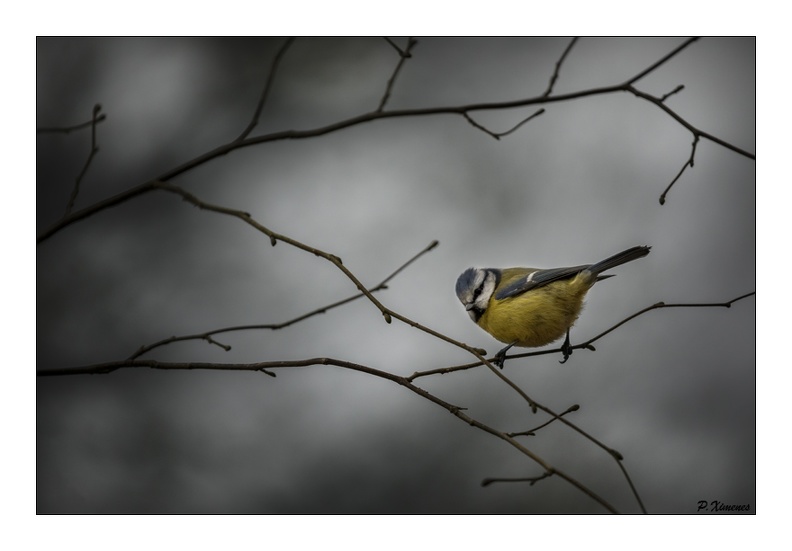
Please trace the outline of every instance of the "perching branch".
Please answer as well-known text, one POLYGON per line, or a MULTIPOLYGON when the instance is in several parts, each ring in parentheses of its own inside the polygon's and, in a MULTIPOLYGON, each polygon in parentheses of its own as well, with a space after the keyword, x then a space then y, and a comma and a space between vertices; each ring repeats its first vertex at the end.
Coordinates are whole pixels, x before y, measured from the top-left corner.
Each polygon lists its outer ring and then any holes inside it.
MULTIPOLYGON (((755 291, 737 297, 727 302, 713 303, 683 303, 667 304, 663 302, 656 303, 629 316, 592 338, 582 343, 571 346, 572 350, 586 349, 592 351, 596 351, 592 344, 616 329, 634 319, 650 311, 665 308, 729 307, 734 303, 755 295, 755 291)), ((481 366, 483 362, 479 361, 448 367, 415 372, 407 379, 412 380, 423 377, 435 375, 442 375, 474 368, 481 366)), ((556 348, 505 356, 508 360, 552 354, 557 354, 562 352, 561 348, 556 348)), ((489 360, 494 362, 494 357, 489 360)))

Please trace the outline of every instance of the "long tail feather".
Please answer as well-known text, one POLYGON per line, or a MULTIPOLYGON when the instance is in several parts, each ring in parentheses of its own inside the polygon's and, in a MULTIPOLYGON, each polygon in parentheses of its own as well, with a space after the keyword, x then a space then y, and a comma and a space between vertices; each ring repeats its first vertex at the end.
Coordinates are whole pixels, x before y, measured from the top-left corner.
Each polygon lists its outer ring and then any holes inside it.
POLYGON ((651 247, 647 246, 636 246, 621 252, 606 259, 590 266, 588 270, 595 275, 631 261, 641 258, 649 254, 651 247))

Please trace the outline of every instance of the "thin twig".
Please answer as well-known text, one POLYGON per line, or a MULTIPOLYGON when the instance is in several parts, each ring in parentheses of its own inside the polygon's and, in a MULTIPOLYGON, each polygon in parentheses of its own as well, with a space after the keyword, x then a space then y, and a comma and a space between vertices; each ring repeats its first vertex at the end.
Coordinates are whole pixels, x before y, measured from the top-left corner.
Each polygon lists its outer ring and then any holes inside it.
POLYGON ((684 85, 680 84, 675 88, 671 91, 665 94, 660 98, 659 98, 661 102, 665 102, 669 97, 680 92, 685 89, 684 85))
POLYGON ((740 296, 725 302, 715 303, 677 303, 667 304, 663 302, 659 302, 643 309, 628 317, 603 332, 573 348, 586 348, 593 343, 630 321, 644 314, 653 310, 665 308, 700 308, 721 307, 730 308, 732 304, 751 296, 755 296, 756 292, 754 291, 740 296))
POLYGON ((391 95, 392 89, 396 79, 406 60, 412 56, 411 51, 413 47, 418 43, 413 37, 408 38, 408 42, 404 52, 391 40, 387 37, 384 38, 399 52, 400 59, 387 83, 385 91, 377 109, 376 112, 382 112, 391 95))
POLYGON ((279 64, 288 49, 295 39, 294 37, 290 37, 284 43, 276 54, 274 58, 268 74, 266 82, 253 116, 249 124, 235 141, 240 141, 246 138, 258 123, 262 111, 274 81, 275 76, 279 64))
POLYGON ((97 145, 96 134, 96 128, 98 121, 98 116, 101 109, 101 104, 96 104, 93 109, 92 113, 91 130, 92 128, 91 139, 91 149, 88 157, 81 171, 77 177, 64 213, 64 217, 69 215, 73 207, 79 193, 81 181, 87 172, 95 155, 98 153, 99 149, 97 145))
POLYGON ((668 193, 673 186, 682 175, 688 166, 693 168, 694 164, 696 149, 699 140, 699 136, 696 134, 694 134, 694 139, 692 143, 691 154, 688 160, 684 163, 682 167, 676 176, 662 193, 659 199, 659 203, 664 206, 666 198, 668 193))
POLYGON ((537 431, 547 426, 561 417, 569 413, 577 411, 581 408, 578 404, 575 404, 557 416, 552 418, 546 422, 538 426, 526 431, 507 433, 510 436, 534 436, 537 431))
POLYGON ((473 126, 491 136, 497 140, 512 133, 532 119, 541 115, 545 112, 545 108, 540 109, 521 121, 509 130, 498 133, 493 132, 477 122, 467 113, 463 113, 464 118, 473 126))
POLYGON ((636 499, 642 512, 646 515, 648 512, 627 470, 622 461, 617 461, 617 464, 622 472, 624 477, 627 481, 633 495, 636 499))
POLYGON ((74 131, 92 127, 106 120, 106 114, 102 114, 86 122, 67 127, 40 127, 36 129, 36 134, 53 133, 59 133, 68 134, 74 131))
POLYGON ((553 475, 553 472, 545 472, 544 474, 536 477, 520 478, 486 478, 482 480, 481 484, 482 488, 497 482, 529 482, 531 486, 540 481, 553 475))
POLYGON ((665 63, 691 44, 699 40, 700 37, 692 37, 676 48, 668 54, 649 67, 627 81, 625 84, 631 85, 649 74, 665 63))
POLYGON ((574 45, 577 41, 579 37, 574 37, 570 42, 564 51, 559 59, 556 63, 554 71, 547 88, 543 95, 546 97, 551 95, 554 86, 559 76, 561 66, 574 45))

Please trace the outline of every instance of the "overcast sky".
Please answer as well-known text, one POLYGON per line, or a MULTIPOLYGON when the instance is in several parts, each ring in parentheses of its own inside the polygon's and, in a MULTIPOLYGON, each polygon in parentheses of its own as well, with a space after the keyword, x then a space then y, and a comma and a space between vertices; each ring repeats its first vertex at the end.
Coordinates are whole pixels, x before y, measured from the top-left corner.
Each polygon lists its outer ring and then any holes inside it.
MULTIPOLYGON (((216 159, 172 180, 202 200, 244 210, 269 229, 336 255, 365 285, 374 285, 435 239, 441 244, 397 276, 377 299, 410 319, 493 354, 501 345, 472 323, 454 294, 455 279, 468 266, 565 266, 597 261, 633 245, 652 245, 650 256, 614 270, 617 276, 594 287, 571 337, 575 345, 653 303, 721 303, 756 290, 756 185, 754 161, 703 138, 697 144, 694 168, 686 169, 661 206, 658 199, 691 155, 692 134, 655 105, 622 91, 547 104, 544 113, 498 141, 455 114, 383 119, 318 137, 256 145, 216 159)), ((393 382, 332 366, 278 370, 276 378, 249 372, 122 370, 109 375, 37 378, 37 512, 375 513, 605 513, 599 504, 556 476, 536 483, 480 485, 485 477, 539 477, 543 469, 503 441, 471 427, 437 406, 393 382)), ((160 192, 142 196, 65 228, 37 246, 37 366, 39 370, 126 359, 141 346, 169 337, 239 325, 280 323, 353 294, 356 288, 337 268, 321 258, 269 239, 237 219, 196 209, 175 196, 160 192)), ((695 514, 701 501, 756 507, 756 300, 751 296, 728 308, 677 308, 652 311, 628 323, 560 366, 558 354, 510 360, 504 373, 536 400, 559 412, 579 403, 568 419, 624 456, 625 467, 649 512, 695 514)), ((89 120, 96 102, 108 117, 97 127, 98 152, 81 184, 76 210, 142 183, 237 137, 249 123, 281 39, 38 39, 37 44, 37 127, 66 126, 89 120)), ((398 322, 387 324, 371 302, 360 300, 284 329, 226 333, 215 337, 231 351, 198 340, 161 347, 143 357, 167 361, 239 363, 331 357, 402 375, 474 361, 470 354, 398 322)), ((518 100, 542 95, 569 39, 420 39, 397 77, 386 110, 518 100)), ((376 109, 399 57, 382 38, 296 40, 284 56, 254 135, 317 128, 376 109)), ((665 103, 691 125, 744 150, 755 153, 755 40, 702 38, 635 85, 659 97, 685 85, 665 103)), ((623 83, 685 42, 675 39, 580 39, 564 60, 553 94, 564 94, 623 83)), ((558 422, 519 442, 628 514, 641 511, 617 465, 605 451, 558 422)), ((501 431, 522 431, 546 422, 486 367, 415 380, 419 386, 501 431)), ((90 131, 37 135, 37 227, 39 234, 62 216, 90 148, 90 131)), ((534 107, 470 113, 477 123, 497 133, 508 130, 538 109, 534 107)))

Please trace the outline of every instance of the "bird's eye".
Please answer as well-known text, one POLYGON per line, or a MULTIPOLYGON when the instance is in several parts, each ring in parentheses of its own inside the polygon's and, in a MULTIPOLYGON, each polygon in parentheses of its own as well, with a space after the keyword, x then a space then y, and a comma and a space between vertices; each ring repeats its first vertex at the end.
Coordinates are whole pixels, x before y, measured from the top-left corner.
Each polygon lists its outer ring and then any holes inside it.
POLYGON ((482 286, 480 286, 474 290, 473 297, 474 301, 479 297, 482 291, 482 286))

